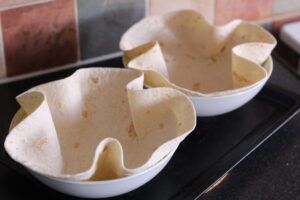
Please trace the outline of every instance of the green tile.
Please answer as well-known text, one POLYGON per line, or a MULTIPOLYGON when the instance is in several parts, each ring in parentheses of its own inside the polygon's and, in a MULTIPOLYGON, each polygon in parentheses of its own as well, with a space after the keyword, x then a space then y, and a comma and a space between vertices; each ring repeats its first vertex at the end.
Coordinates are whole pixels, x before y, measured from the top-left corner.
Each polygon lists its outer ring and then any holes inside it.
POLYGON ((274 15, 286 13, 298 11, 300 11, 300 0, 273 0, 272 5, 272 14, 274 15))
POLYGON ((120 38, 125 31, 133 24, 138 21, 145 16, 146 0, 81 0, 77 0, 78 6, 78 10, 79 32, 80 40, 81 58, 84 59, 96 57, 102 55, 119 51, 119 42, 120 38))

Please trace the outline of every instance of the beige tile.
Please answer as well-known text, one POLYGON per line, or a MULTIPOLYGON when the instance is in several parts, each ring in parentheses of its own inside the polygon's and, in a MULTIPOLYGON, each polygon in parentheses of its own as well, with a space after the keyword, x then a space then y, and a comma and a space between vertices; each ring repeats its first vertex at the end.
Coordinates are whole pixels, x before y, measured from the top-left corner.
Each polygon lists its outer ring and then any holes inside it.
POLYGON ((300 0, 273 0, 272 5, 272 14, 274 15, 286 13, 290 12, 299 11, 300 9, 300 0))
POLYGON ((0 11, 3 10, 5 10, 18 7, 30 5, 41 3, 52 1, 54 0, 0 0, 0 11))
POLYGON ((219 25, 223 25, 234 19, 241 19, 249 21, 256 21, 265 19, 271 16, 272 2, 271 0, 216 0, 215 11, 215 24, 219 25))
POLYGON ((204 15, 207 20, 211 23, 213 23, 214 19, 214 8, 215 0, 171 0, 173 1, 167 0, 149 0, 150 5, 149 6, 149 14, 151 15, 162 14, 167 12, 179 10, 184 9, 192 9, 197 11, 204 15))

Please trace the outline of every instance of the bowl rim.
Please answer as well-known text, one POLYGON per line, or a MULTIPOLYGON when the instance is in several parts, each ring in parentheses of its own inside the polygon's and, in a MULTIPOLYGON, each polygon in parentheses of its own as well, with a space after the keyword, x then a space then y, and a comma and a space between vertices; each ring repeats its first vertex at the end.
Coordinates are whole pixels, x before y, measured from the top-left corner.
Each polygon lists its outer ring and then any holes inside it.
POLYGON ((26 167, 25 168, 30 171, 30 173, 34 174, 35 175, 41 176, 41 177, 50 179, 54 181, 57 181, 65 183, 76 184, 80 184, 89 185, 98 184, 102 185, 106 184, 110 184, 118 182, 124 182, 128 180, 133 179, 139 176, 141 176, 153 170, 159 166, 165 161, 172 157, 176 150, 176 149, 170 152, 155 164, 142 172, 136 174, 130 175, 123 177, 109 180, 95 181, 79 181, 68 179, 61 178, 47 175, 34 171, 26 167))
MULTIPOLYGON (((28 170, 31 174, 39 176, 50 179, 54 181, 56 181, 73 184, 82 184, 86 185, 95 184, 108 184, 118 182, 122 182, 126 181, 130 179, 134 179, 136 177, 141 176, 153 170, 161 165, 165 162, 171 159, 177 148, 176 148, 172 150, 156 163, 142 172, 122 177, 114 179, 107 180, 93 181, 80 181, 57 177, 44 174, 34 171, 28 168, 20 163, 18 163, 28 170)), ((9 132, 10 131, 22 121, 26 115, 25 111, 21 108, 19 108, 12 118, 9 128, 9 132)))

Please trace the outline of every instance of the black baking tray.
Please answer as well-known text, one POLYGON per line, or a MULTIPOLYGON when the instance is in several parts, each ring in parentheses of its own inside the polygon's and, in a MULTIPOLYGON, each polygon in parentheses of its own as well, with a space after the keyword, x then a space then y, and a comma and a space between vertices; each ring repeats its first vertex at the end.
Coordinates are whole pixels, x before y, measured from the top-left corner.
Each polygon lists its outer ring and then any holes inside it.
MULTIPOLYGON (((212 185, 225 175, 248 155, 253 151, 272 135, 299 111, 300 105, 300 96, 283 89, 270 84, 267 84, 255 98, 242 107, 230 113, 214 117, 198 117, 196 129, 182 142, 170 162, 160 174, 143 186, 131 192, 111 199, 196 199, 202 194, 209 190, 212 185)), ((91 64, 73 68, 24 80, 7 83, 0 85, 0 93, 5 95, 0 100, 0 105, 3 105, 0 112, 0 152, 0 162, 21 175, 26 177, 28 181, 27 187, 36 188, 33 195, 45 199, 77 199, 77 198, 65 195, 48 188, 37 182, 27 171, 24 167, 11 160, 5 152, 3 146, 4 141, 11 119, 19 107, 15 100, 15 96, 24 91, 38 84, 66 77, 80 67, 103 66, 123 67, 122 62, 120 57, 118 57, 91 64)))

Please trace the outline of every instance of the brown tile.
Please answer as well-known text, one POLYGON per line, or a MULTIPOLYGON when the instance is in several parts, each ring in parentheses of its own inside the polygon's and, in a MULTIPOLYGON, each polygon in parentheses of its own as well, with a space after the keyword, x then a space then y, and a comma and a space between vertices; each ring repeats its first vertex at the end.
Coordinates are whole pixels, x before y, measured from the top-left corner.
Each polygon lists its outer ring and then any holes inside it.
POLYGON ((213 23, 214 13, 214 8, 215 0, 172 0, 172 2, 169 1, 171 0, 150 0, 149 12, 151 16, 152 15, 162 14, 167 12, 174 11, 182 9, 191 9, 195 10, 199 12, 206 17, 207 20, 211 23, 213 23))
POLYGON ((300 21, 300 12, 295 13, 290 14, 282 15, 273 19, 272 26, 272 33, 276 36, 277 36, 282 26, 285 24, 297 21, 300 21))
POLYGON ((31 5, 51 1, 53 0, 1 0, 0 3, 0 10, 4 10, 13 8, 18 7, 29 5, 31 5))
POLYGON ((8 76, 49 68, 75 62, 78 60, 78 48, 75 8, 75 4, 74 0, 55 0, 57 1, 32 6, 24 7, 1 12, 4 46, 6 59, 7 71, 8 76))
POLYGON ((234 19, 240 18, 245 20, 254 21, 264 19, 270 17, 272 12, 272 1, 270 0, 216 0, 215 11, 215 24, 220 25, 221 25, 225 24, 234 19))

